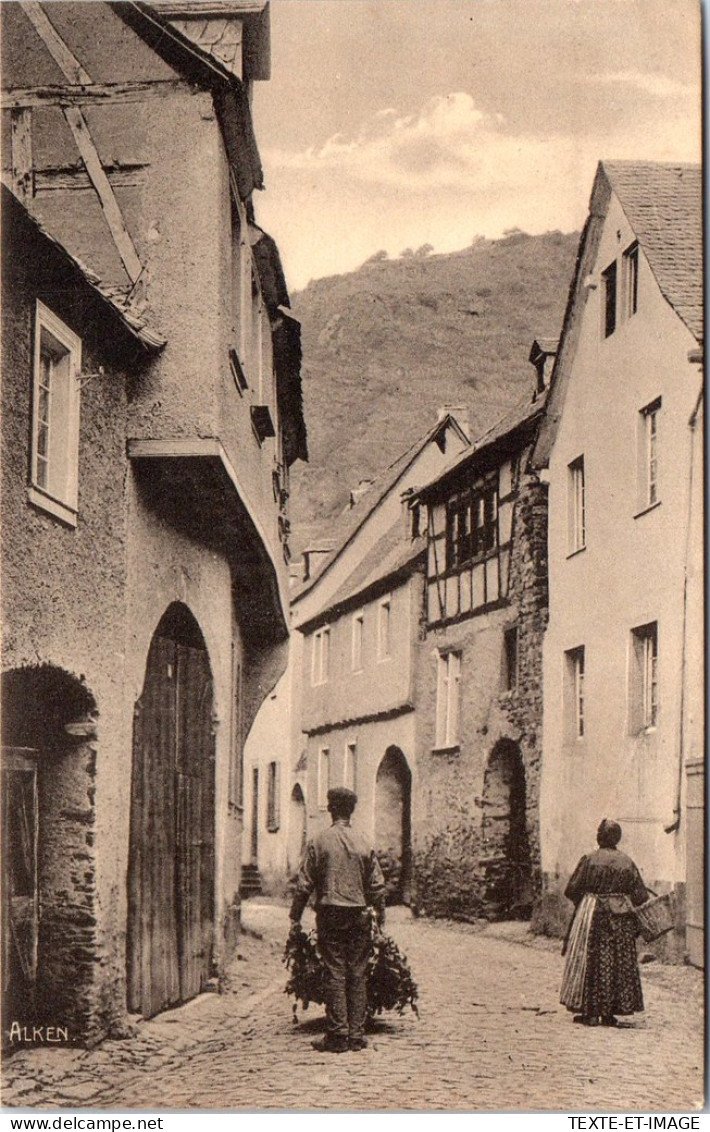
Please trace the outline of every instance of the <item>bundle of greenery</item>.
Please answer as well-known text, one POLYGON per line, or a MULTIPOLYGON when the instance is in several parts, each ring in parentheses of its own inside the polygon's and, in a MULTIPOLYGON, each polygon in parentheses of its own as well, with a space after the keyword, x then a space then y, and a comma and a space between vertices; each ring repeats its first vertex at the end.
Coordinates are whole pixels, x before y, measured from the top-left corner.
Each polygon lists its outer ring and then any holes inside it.
MULTIPOLYGON (((372 935, 372 951, 367 967, 368 1017, 372 1018, 386 1010, 403 1014, 408 1006, 418 1018, 418 990, 407 961, 392 938, 384 935, 376 924, 373 916, 372 935)), ((311 1003, 322 1004, 325 1000, 325 969, 317 947, 316 932, 307 933, 302 930, 289 936, 283 956, 289 975, 285 989, 286 994, 294 997, 293 1011, 296 1022, 299 1001, 305 1011, 311 1003)))

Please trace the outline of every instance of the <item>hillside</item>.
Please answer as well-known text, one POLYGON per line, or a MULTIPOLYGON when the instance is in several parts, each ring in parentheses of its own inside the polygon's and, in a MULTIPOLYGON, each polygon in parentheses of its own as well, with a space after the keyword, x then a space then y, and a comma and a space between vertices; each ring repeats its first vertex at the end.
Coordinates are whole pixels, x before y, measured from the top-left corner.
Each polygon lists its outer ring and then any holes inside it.
POLYGON ((294 556, 317 537, 327 537, 328 521, 347 505, 349 492, 362 478, 371 478, 433 425, 440 405, 466 405, 473 437, 485 430, 534 387, 534 371, 527 358, 534 337, 559 335, 579 236, 554 232, 535 237, 516 231, 499 241, 480 239, 462 252, 369 261, 354 273, 311 281, 306 289, 291 296, 295 313, 302 320, 304 395, 311 462, 293 466, 291 509, 294 556))

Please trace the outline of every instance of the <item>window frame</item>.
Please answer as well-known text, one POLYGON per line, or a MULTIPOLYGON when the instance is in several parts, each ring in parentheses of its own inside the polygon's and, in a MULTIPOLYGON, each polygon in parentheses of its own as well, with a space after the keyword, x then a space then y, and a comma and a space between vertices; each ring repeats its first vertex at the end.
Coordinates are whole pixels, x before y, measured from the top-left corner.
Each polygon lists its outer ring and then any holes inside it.
POLYGON ((566 681, 564 709, 566 717, 566 728, 569 738, 575 742, 581 742, 586 736, 587 731, 586 722, 586 650, 584 644, 565 651, 564 655, 566 668, 565 675, 566 681))
POLYGON ((640 246, 638 241, 633 241, 631 245, 624 251, 622 261, 622 276, 624 299, 624 312, 627 319, 637 313, 638 309, 639 266, 640 246))
POLYGON ((321 811, 327 811, 327 796, 331 780, 330 755, 330 747, 322 747, 318 749, 317 770, 317 795, 318 809, 321 811))
POLYGON ((631 639, 629 691, 629 729, 632 734, 647 734, 655 731, 659 725, 658 632, 658 621, 653 621, 631 628, 631 639))
POLYGON ((348 741, 345 746, 343 766, 343 785, 353 791, 357 791, 357 756, 358 754, 357 741, 348 741), (347 772, 350 767, 350 773, 347 772))
POLYGON ((639 514, 656 507, 661 502, 659 476, 659 426, 663 399, 659 396, 640 410, 638 420, 638 494, 637 505, 639 514))
POLYGON ((280 765, 278 761, 274 760, 268 763, 267 776, 266 825, 268 832, 277 832, 280 827, 280 765))
POLYGON ((378 615, 377 619, 378 629, 377 638, 378 662, 390 660, 392 655, 391 649, 392 611, 392 604, 391 593, 381 599, 378 604, 378 615))
POLYGON ((434 750, 442 751, 458 749, 460 745, 461 683, 462 649, 448 649, 437 652, 435 739, 434 750))
MULTIPOLYGON (((45 304, 36 299, 33 353, 31 416, 31 439, 28 496, 30 502, 73 527, 77 525, 78 509, 81 394, 82 340, 45 304), (40 482, 39 461, 44 458, 49 478, 53 461, 51 402, 53 383, 55 400, 58 396, 57 389, 64 398, 64 416, 67 424, 63 432, 59 429, 62 462, 65 466, 63 486, 40 482), (40 397, 43 349, 51 353, 43 341, 43 335, 54 340, 61 351, 60 358, 66 361, 66 372, 46 386, 49 411, 46 423, 40 419, 40 397), (41 428, 45 424, 48 452, 46 459, 39 450, 41 428)), ((55 466, 58 458, 55 453, 54 460, 55 466)), ((55 425, 55 446, 57 433, 55 425)))
POLYGON ((330 626, 323 626, 314 632, 313 639, 311 665, 311 683, 313 687, 327 683, 329 678, 330 650, 330 626))
POLYGON ((602 288, 602 330, 603 338, 607 339, 613 335, 617 329, 618 315, 617 307, 618 303, 618 270, 616 258, 601 272, 602 288))
POLYGON ((519 677, 519 627, 515 625, 505 629, 503 635, 504 693, 511 693, 517 688, 519 677))
POLYGON ((587 545, 586 510, 586 471, 584 454, 581 454, 568 464, 568 532, 567 537, 569 557, 585 549, 587 545))
POLYGON ((446 572, 453 572, 471 563, 492 557, 498 553, 500 544, 498 520, 499 508, 499 482, 497 473, 493 473, 448 501, 445 508, 446 572))
POLYGON ((359 610, 352 616, 351 631, 351 667, 353 673, 359 673, 363 671, 363 651, 364 629, 364 610, 359 610))

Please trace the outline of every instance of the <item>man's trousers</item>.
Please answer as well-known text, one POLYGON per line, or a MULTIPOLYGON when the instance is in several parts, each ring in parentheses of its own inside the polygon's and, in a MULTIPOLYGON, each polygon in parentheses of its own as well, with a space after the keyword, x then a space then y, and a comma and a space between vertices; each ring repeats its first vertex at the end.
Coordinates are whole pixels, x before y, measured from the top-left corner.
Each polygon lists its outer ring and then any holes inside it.
POLYGON ((330 1039, 361 1039, 364 1034, 367 1009, 366 967, 371 950, 370 916, 367 909, 336 906, 325 906, 319 909, 316 916, 318 947, 326 969, 326 1002, 327 1034, 330 1039))

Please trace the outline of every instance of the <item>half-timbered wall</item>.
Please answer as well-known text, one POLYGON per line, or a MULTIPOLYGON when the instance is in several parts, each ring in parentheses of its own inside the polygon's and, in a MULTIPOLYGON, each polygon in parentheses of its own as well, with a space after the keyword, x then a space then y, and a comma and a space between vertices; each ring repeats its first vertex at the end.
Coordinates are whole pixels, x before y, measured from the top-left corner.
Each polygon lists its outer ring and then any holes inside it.
POLYGON ((429 624, 451 622, 494 607, 506 601, 508 596, 515 468, 513 462, 509 460, 500 466, 459 487, 446 500, 430 506, 427 572, 427 620, 429 624))

